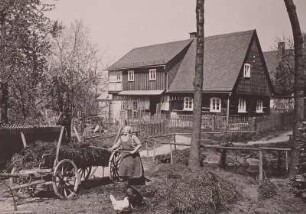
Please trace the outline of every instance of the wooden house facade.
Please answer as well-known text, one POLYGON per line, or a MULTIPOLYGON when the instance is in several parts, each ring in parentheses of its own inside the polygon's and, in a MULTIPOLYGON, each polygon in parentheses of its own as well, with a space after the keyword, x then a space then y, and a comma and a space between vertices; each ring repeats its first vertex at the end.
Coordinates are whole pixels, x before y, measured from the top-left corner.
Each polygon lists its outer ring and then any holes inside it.
MULTIPOLYGON (((141 113, 152 114, 165 113, 178 114, 192 114, 193 110, 193 83, 195 66, 196 40, 194 32, 188 40, 144 47, 134 49, 120 59, 109 68, 109 93, 113 94, 113 101, 118 103, 116 107, 111 107, 114 115, 119 115, 123 117, 135 116, 141 113)), ((270 98, 273 92, 273 88, 269 76, 256 31, 249 31, 206 37, 204 41, 204 74, 202 108, 203 114, 214 114, 226 116, 234 115, 257 116, 269 113, 270 98)))

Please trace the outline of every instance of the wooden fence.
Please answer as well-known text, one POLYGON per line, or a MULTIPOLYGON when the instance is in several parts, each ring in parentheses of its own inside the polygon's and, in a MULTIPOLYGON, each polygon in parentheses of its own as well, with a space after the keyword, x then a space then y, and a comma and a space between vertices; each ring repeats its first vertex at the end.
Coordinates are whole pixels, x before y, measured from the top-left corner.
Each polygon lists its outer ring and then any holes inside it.
MULTIPOLYGON (((237 116, 232 116, 227 119, 226 116, 212 115, 210 114, 202 115, 202 121, 201 128, 202 132, 213 133, 227 133, 262 132, 279 129, 284 127, 284 124, 291 127, 293 120, 293 112, 279 112, 277 113, 271 113, 270 115, 257 117, 237 116)), ((147 116, 143 118, 131 118, 124 120, 125 124, 129 125, 140 134, 149 136, 167 133, 184 132, 190 132, 193 125, 193 115, 176 115, 171 117, 169 115, 147 116)), ((83 125, 77 125, 79 133, 86 136, 91 135, 98 125, 101 131, 117 133, 118 129, 123 123, 108 121, 96 118, 92 121, 87 119, 83 120, 83 125)))
POLYGON ((255 121, 254 126, 255 124, 254 130, 257 132, 263 132, 278 129, 286 127, 292 127, 293 123, 293 119, 294 117, 293 112, 274 112, 276 113, 272 113, 269 115, 255 118, 255 121))

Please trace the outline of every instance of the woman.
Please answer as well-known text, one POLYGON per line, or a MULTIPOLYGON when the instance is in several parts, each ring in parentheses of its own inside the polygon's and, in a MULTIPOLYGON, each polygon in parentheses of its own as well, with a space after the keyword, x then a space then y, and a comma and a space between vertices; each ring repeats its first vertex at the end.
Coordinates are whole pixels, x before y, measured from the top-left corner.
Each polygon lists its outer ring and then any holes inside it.
POLYGON ((126 180, 131 184, 144 184, 144 172, 142 163, 140 158, 139 151, 141 144, 140 140, 136 136, 132 134, 132 128, 129 126, 125 126, 122 130, 122 134, 119 138, 118 141, 109 149, 112 151, 119 148, 123 150, 124 151, 120 151, 121 161, 119 165, 119 176, 121 180, 126 180))

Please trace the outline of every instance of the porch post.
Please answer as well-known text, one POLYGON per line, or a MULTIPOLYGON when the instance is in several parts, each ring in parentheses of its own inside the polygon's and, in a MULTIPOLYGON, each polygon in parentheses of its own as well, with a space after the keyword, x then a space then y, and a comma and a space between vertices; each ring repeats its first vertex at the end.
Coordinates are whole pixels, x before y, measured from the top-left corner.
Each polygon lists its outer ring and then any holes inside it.
POLYGON ((227 111, 226 120, 228 126, 229 120, 229 113, 230 99, 230 94, 228 95, 227 104, 227 111))

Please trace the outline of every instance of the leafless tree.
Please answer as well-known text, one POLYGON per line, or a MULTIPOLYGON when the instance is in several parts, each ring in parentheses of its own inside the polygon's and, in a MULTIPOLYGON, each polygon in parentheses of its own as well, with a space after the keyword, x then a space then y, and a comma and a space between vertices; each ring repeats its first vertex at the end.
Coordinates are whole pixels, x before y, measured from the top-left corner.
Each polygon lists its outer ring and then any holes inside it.
POLYGON ((294 80, 294 90, 295 108, 295 112, 293 132, 293 145, 291 153, 290 171, 290 175, 296 174, 296 167, 298 163, 297 139, 298 129, 303 126, 304 112, 304 72, 305 66, 303 48, 303 37, 300 26, 298 17, 296 11, 296 7, 292 0, 284 0, 285 4, 291 24, 292 29, 293 33, 294 45, 295 67, 294 80))
POLYGON ((191 144, 190 150, 189 161, 189 167, 193 170, 197 170, 200 166, 200 161, 199 146, 201 126, 201 113, 202 101, 203 79, 204 55, 204 6, 205 0, 197 0, 196 5, 197 35, 196 58, 195 72, 194 85, 194 103, 193 120, 193 124, 191 144))
POLYGON ((94 45, 91 41, 87 30, 81 21, 77 21, 68 28, 58 29, 52 39, 52 53, 49 59, 49 69, 46 75, 47 83, 46 94, 48 98, 48 105, 54 110, 58 111, 62 115, 60 123, 67 128, 68 138, 70 138, 71 122, 73 115, 79 112, 86 112, 90 115, 94 102, 96 102, 97 94, 98 76, 101 71, 100 60, 98 56, 98 52, 94 45))

